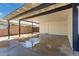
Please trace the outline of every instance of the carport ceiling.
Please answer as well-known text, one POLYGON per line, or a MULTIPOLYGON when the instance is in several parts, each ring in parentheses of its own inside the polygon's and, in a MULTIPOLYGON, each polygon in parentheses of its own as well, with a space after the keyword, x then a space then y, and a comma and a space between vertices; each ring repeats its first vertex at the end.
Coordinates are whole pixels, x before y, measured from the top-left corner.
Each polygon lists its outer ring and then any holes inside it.
POLYGON ((44 22, 48 22, 57 21, 67 21, 69 15, 72 11, 72 9, 68 9, 66 10, 61 11, 54 13, 52 13, 48 15, 41 16, 28 19, 26 19, 24 20, 31 21, 44 22))
MULTIPOLYGON (((28 4, 25 4, 23 7, 20 8, 20 9, 18 9, 18 13, 17 10, 14 12, 10 14, 3 19, 6 19, 6 20, 16 20, 16 19, 24 19, 30 16, 36 15, 36 14, 42 13, 46 11, 48 11, 52 9, 54 9, 65 5, 67 5, 66 3, 65 4, 54 4, 53 3, 49 5, 49 4, 46 4, 48 7, 45 6, 45 4, 43 4, 44 6, 43 8, 40 8, 40 9, 39 8, 37 10, 35 9, 36 11, 32 11, 27 13, 23 13, 25 11, 25 9, 27 9, 27 6, 28 4), (17 16, 17 15, 21 15, 21 16, 17 16), (20 11, 20 10, 22 10, 20 11), (25 5, 26 5, 26 6, 25 5), (39 10, 38 10, 39 9, 39 10)), ((40 6, 41 5, 42 6, 41 4, 35 4, 35 8, 36 6, 40 6)), ((29 10, 34 9, 33 5, 32 8, 29 7, 30 9, 29 10)), ((31 4, 30 5, 31 5, 31 4)), ((28 10, 27 10, 28 11, 28 10)))
POLYGON ((25 14, 36 11, 46 7, 52 5, 54 3, 50 4, 46 3, 45 4, 35 3, 29 3, 25 4, 20 8, 8 15, 3 19, 7 19, 10 20, 14 18, 19 17, 25 14))

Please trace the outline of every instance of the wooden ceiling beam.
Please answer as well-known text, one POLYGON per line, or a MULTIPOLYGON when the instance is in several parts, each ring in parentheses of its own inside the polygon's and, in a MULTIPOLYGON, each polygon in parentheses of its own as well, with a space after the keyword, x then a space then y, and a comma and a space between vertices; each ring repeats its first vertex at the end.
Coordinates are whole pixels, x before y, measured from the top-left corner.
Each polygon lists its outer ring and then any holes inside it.
POLYGON ((56 3, 42 3, 44 4, 40 4, 40 5, 33 8, 24 12, 17 15, 7 20, 10 20, 21 16, 28 13, 36 11, 47 7, 55 4, 56 3))
POLYGON ((22 21, 31 23, 40 24, 40 23, 32 21, 22 20, 22 21))
POLYGON ((72 4, 70 4, 60 7, 47 11, 37 14, 27 17, 21 19, 19 20, 23 20, 36 17, 39 16, 41 16, 53 13, 64 10, 71 8, 72 8, 72 4))

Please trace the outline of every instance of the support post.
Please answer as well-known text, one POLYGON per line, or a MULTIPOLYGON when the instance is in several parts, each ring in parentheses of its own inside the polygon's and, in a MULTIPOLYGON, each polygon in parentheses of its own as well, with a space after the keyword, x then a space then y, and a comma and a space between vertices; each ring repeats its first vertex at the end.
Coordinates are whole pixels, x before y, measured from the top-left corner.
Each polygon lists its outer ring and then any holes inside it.
POLYGON ((10 20, 8 20, 8 39, 10 39, 10 20))
POLYGON ((21 20, 19 20, 19 38, 21 35, 21 20))
POLYGON ((78 12, 77 3, 73 3, 72 6, 73 17, 72 15, 73 22, 72 26, 73 24, 73 50, 75 51, 79 51, 79 45, 78 32, 78 12))
POLYGON ((33 21, 32 24, 32 34, 34 32, 33 27, 33 21))

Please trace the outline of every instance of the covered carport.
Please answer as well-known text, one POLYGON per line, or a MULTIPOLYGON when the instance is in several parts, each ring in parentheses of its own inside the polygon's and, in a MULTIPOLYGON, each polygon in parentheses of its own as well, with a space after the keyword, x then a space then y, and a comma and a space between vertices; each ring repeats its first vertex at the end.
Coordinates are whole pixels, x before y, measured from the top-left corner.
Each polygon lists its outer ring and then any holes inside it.
POLYGON ((76 41, 74 40, 77 40, 77 36, 76 36, 78 32, 75 30, 78 29, 78 28, 79 27, 75 28, 74 29, 75 25, 79 25, 75 22, 77 22, 77 18, 75 21, 74 19, 75 15, 74 14, 75 14, 74 10, 76 10, 73 8, 77 8, 77 5, 79 4, 66 4, 66 3, 64 4, 60 3, 62 4, 50 3, 52 4, 46 3, 42 4, 38 3, 40 4, 34 4, 34 7, 33 4, 30 8, 30 5, 28 9, 27 6, 29 5, 25 4, 20 8, 15 11, 4 18, 6 21, 7 19, 8 27, 8 39, 10 39, 10 21, 13 20, 18 21, 19 25, 18 28, 19 26, 19 38, 21 35, 21 22, 23 21, 27 22, 31 22, 32 24, 32 34, 33 32, 33 27, 34 23, 39 24, 39 38, 42 39, 43 43, 41 44, 43 45, 39 44, 32 48, 36 48, 38 51, 42 51, 42 52, 38 54, 43 54, 43 52, 47 54, 48 55, 73 55, 73 51, 71 50, 75 50, 77 51, 76 47, 77 48, 78 47, 76 41), (60 52, 59 53, 57 49, 54 50, 55 47, 57 47, 62 51, 60 52), (72 17, 72 10, 73 11, 73 20, 72 17), (51 40, 55 39, 54 40, 54 41, 51 40), (73 26, 72 24, 73 21, 73 26), (76 45, 77 47, 74 46, 76 45), (73 44, 72 42, 73 40, 73 44), (44 40, 45 39, 47 40, 44 40), (52 44, 49 44, 50 43, 52 44), (47 48, 49 49, 46 49, 47 48))

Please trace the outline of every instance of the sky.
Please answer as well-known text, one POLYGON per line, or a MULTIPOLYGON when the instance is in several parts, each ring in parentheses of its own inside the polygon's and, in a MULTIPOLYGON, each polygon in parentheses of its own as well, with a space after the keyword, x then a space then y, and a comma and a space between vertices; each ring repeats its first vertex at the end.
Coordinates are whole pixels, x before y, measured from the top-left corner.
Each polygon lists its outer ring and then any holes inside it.
POLYGON ((18 8, 22 6, 24 4, 18 3, 0 3, 0 19, 2 19, 9 14, 14 11, 18 8))

